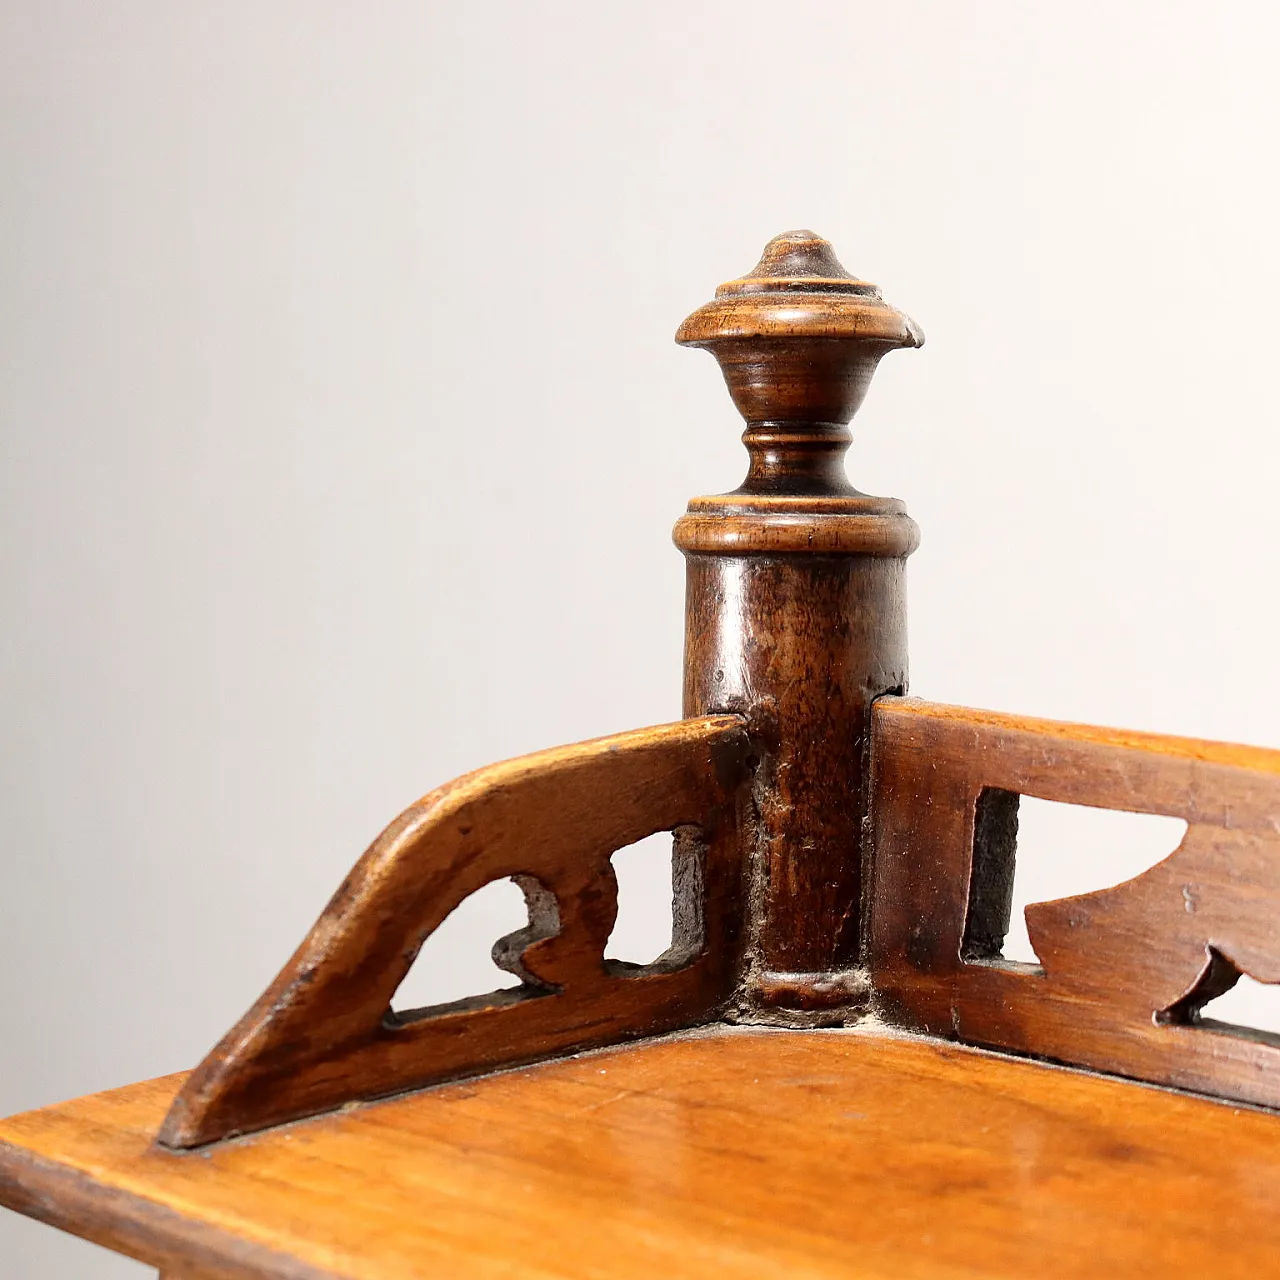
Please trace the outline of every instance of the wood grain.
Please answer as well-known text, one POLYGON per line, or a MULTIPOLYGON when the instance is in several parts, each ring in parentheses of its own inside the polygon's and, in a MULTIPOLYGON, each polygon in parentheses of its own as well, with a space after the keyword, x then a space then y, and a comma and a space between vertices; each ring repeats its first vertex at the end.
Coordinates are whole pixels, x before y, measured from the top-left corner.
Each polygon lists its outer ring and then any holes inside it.
POLYGON ((476 1280, 634 1280, 742 1277, 1010 1278, 1186 1277, 1252 1280, 1271 1274, 1280 1251, 1280 1117, 969 1049, 859 1032, 725 1029, 594 1053, 327 1115, 196 1152, 168 1153, 151 1142, 178 1080, 134 1086, 0 1123, 0 1199, 147 1262, 227 1280, 419 1280, 426 1275, 476 1280))
POLYGON ((341 1105, 579 1048, 694 1024, 714 1016, 732 992, 741 966, 742 854, 737 821, 748 765, 748 740, 739 717, 693 719, 530 755, 471 773, 427 795, 397 818, 363 856, 303 943, 263 996, 197 1068, 174 1102, 159 1135, 163 1145, 185 1148, 341 1105), (491 881, 507 877, 522 885, 530 911, 530 926, 494 944, 494 961, 523 980, 519 988, 406 1015, 391 1015, 391 1000, 425 940, 463 899, 491 881), (604 950, 616 918, 617 888, 609 856, 619 848, 662 830, 675 830, 674 940, 670 950, 649 966, 604 961, 604 950))
POLYGON ((674 532, 687 564, 684 710, 688 715, 733 711, 746 716, 763 753, 755 779, 755 843, 750 868, 747 971, 735 1017, 787 1022, 844 1021, 865 1007, 867 984, 861 963, 861 845, 866 802, 869 708, 877 694, 906 690, 905 558, 916 546, 919 532, 899 501, 860 494, 848 481, 843 460, 851 438, 847 425, 862 401, 879 361, 890 349, 920 345, 924 336, 871 285, 845 272, 828 243, 810 231, 775 236, 752 273, 719 286, 714 299, 683 322, 676 341, 712 352, 743 419, 750 468, 740 488, 729 494, 694 499, 674 532))
POLYGON ((1270 1106, 1280 1106, 1280 1037, 1199 1019, 1200 1008, 1244 973, 1264 983, 1280 979, 1280 752, 1025 718, 886 698, 874 710, 871 964, 878 997, 887 1016, 935 1033, 1270 1106), (1152 869, 1116 887, 1026 908, 1027 927, 1040 967, 1003 962, 998 950, 1007 926, 1015 847, 1008 798, 1019 796, 1184 818, 1189 828, 1179 847, 1152 869))

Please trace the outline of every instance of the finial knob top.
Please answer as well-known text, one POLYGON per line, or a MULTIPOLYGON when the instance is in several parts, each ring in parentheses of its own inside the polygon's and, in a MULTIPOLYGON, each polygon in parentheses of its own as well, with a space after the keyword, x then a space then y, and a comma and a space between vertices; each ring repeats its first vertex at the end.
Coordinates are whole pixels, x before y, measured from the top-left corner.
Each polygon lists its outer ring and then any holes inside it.
POLYGON ((748 293, 787 292, 836 292, 878 296, 876 287, 851 275, 839 261, 828 241, 808 229, 782 233, 768 242, 758 263, 747 276, 721 284, 716 291, 717 297, 748 293))
POLYGON ((829 242, 810 230, 786 231, 768 242, 758 264, 748 275, 719 285, 714 299, 688 317, 677 332, 676 341, 682 345, 710 346, 719 341, 746 338, 845 338, 884 344, 882 349, 923 346, 924 334, 912 320, 886 303, 875 285, 855 277, 842 266, 829 242))
POLYGON ((891 349, 922 346, 924 335, 909 318, 886 303, 875 285, 855 278, 842 266, 829 243, 809 230, 787 232, 770 240, 752 273, 720 285, 713 300, 690 315, 676 332, 677 343, 710 350, 719 363, 733 401, 748 424, 744 440, 752 459, 749 473, 738 493, 828 497, 856 494, 844 474, 842 456, 850 440, 847 425, 863 400, 879 360, 891 349))

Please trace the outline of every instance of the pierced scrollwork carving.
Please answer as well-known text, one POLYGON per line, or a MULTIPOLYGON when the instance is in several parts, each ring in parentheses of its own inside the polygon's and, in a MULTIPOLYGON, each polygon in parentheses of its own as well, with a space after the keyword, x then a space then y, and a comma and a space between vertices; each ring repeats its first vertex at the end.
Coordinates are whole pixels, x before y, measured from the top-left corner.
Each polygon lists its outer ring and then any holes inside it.
POLYGON ((737 834, 749 753, 744 723, 735 715, 693 719, 539 753, 483 769, 434 791, 395 819, 356 865, 302 945, 262 997, 186 1081, 161 1129, 158 1141, 171 1147, 188 1147, 362 1100, 710 1019, 729 996, 741 965, 742 857, 737 834), (432 1008, 391 1015, 391 1000, 426 939, 460 902, 487 883, 507 876, 521 884, 529 908, 530 924, 494 945, 496 963, 522 980, 519 988, 432 1008), (619 848, 662 830, 677 830, 675 935, 671 949, 651 966, 623 965, 603 958, 617 912, 617 885, 609 857, 619 848))
POLYGON ((888 1015, 937 1034, 1265 1105, 1280 1106, 1280 1038, 1198 1019, 1198 1010, 1245 974, 1261 982, 1280 982, 1280 752, 1043 721, 892 698, 879 701, 874 712, 871 964, 881 1006, 888 1015), (1151 869, 1115 887, 1027 907, 1025 920, 1040 968, 1000 963, 992 939, 1007 922, 1007 886, 996 872, 1011 871, 1008 822, 991 838, 990 796, 1019 796, 1183 818, 1189 827, 1179 846, 1151 869), (973 878, 991 875, 988 893, 973 878))

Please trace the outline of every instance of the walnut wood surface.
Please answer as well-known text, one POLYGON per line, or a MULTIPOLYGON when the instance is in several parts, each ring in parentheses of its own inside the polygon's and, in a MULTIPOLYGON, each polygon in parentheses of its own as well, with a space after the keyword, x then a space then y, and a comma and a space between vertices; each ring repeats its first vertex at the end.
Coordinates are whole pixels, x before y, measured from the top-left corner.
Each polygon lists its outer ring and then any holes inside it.
POLYGON ((955 1046, 851 1031, 722 1030, 614 1049, 351 1109, 192 1153, 157 1150, 151 1138, 179 1081, 163 1079, 0 1122, 0 1200, 148 1262, 218 1280, 419 1280, 430 1275, 472 1280, 632 1280, 759 1277, 1008 1278, 1186 1277, 1251 1280, 1273 1274, 1280 1247, 1280 1117, 955 1046))
POLYGON ((530 755, 471 773, 427 795, 393 822, 360 860, 297 952, 253 1008, 200 1065, 178 1095, 159 1135, 163 1144, 188 1147, 348 1103, 579 1048, 694 1024, 714 1015, 732 991, 740 968, 741 856, 737 809, 749 750, 742 720, 731 717, 693 719, 530 755), (463 899, 492 880, 516 878, 530 906, 530 927, 495 943, 494 961, 523 980, 519 988, 407 1015, 391 1015, 391 1000, 426 938, 463 899), (675 935, 671 949, 648 967, 604 961, 604 950, 616 917, 616 883, 609 857, 614 851, 656 831, 675 829, 675 935))
POLYGON ((755 839, 750 867, 748 968, 735 1017, 794 1021, 843 1021, 865 1004, 866 980, 860 969, 861 858, 870 702, 880 693, 906 688, 904 559, 915 548, 919 533, 899 501, 860 494, 845 476, 843 457, 851 438, 847 428, 884 353, 924 341, 914 324, 841 266, 828 243, 810 231, 796 231, 774 238, 749 276, 720 285, 715 299, 684 321, 676 341, 709 350, 720 364, 732 397, 747 423, 743 438, 750 460, 747 478, 733 494, 694 499, 674 535, 687 560, 684 710, 688 715, 732 711, 746 715, 763 755, 755 781, 755 839))
POLYGON ((1244 974, 1266 983, 1280 980, 1280 752, 1017 717, 886 698, 875 706, 873 740, 873 886, 870 951, 874 984, 887 1016, 935 1033, 1260 1104, 1280 1106, 1280 1037, 1199 1019, 1200 1007, 1244 974), (1114 888, 1027 907, 1027 930, 1041 966, 1004 963, 998 951, 1008 919, 1014 851, 1011 805, 989 801, 1022 794, 1049 800, 1184 818, 1189 826, 1181 845, 1155 867, 1114 888))

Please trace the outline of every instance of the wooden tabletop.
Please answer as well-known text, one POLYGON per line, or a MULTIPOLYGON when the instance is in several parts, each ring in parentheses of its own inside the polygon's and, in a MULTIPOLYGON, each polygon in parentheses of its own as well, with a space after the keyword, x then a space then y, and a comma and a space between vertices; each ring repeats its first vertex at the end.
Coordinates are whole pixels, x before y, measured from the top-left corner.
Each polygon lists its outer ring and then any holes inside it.
POLYGON ((0 1122, 0 1201, 160 1267, 216 1278, 406 1280, 410 1277, 805 1277, 1252 1276, 1280 1268, 1280 1116, 946 1044, 858 1030, 804 1032, 722 1028, 589 1055, 360 1107, 181 1155, 156 1149, 151 1140, 182 1077, 171 1077, 70 1102, 0 1122))

